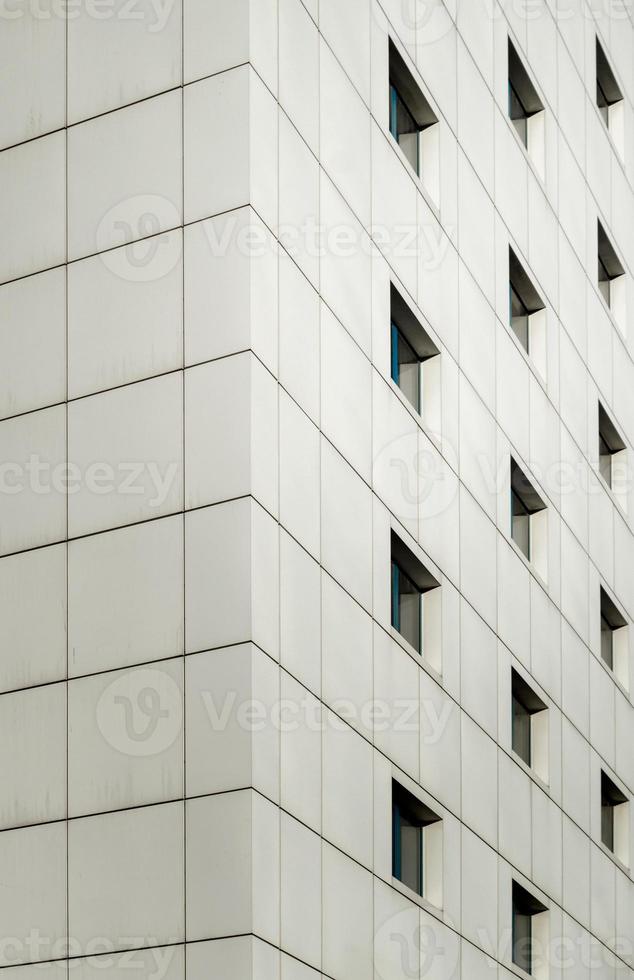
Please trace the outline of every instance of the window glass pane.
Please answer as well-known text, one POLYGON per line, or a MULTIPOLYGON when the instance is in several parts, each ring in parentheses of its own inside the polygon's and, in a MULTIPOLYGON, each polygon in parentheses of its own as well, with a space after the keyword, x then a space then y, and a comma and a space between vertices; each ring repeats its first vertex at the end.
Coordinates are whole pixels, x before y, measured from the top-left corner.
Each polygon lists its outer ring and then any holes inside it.
POLYGON ((393 806, 393 876, 422 897, 423 891, 423 829, 420 823, 410 818, 399 803, 395 802, 393 806))
POLYGON ((517 909, 514 909, 513 918, 513 962, 528 973, 532 972, 532 919, 531 915, 521 912, 517 909))
POLYGON ((408 161, 417 174, 419 173, 419 137, 420 127, 416 122, 394 85, 390 85, 390 132, 399 144, 408 161))
POLYGON ((421 653, 421 592, 405 573, 393 561, 392 566, 392 584, 391 593, 392 625, 417 652, 421 653))
POLYGON ((401 622, 400 621, 400 575, 398 566, 392 561, 391 572, 391 621, 392 625, 396 630, 400 631, 401 622))
POLYGON ((398 128, 397 124, 398 114, 398 94, 394 86, 390 84, 390 114, 389 125, 390 131, 393 137, 398 140, 398 128))
POLYGON ((512 285, 510 287, 510 320, 512 328, 524 348, 528 354, 529 346, 529 312, 512 285))
POLYGON ((530 561, 530 515, 527 509, 517 494, 511 489, 512 517, 512 538, 523 553, 530 561))
POLYGON ((606 125, 609 123, 609 103, 599 80, 597 78, 597 103, 601 115, 606 125))
POLYGON ((509 80, 509 115, 524 145, 527 146, 527 113, 518 95, 511 82, 509 80))
POLYGON ((601 821, 602 841, 612 852, 614 849, 614 807, 609 803, 602 803, 601 812, 601 821))
POLYGON ((602 615, 601 620, 601 653, 603 661, 613 670, 613 631, 606 619, 602 615))
POLYGON ((598 287, 600 292, 608 306, 610 305, 610 279, 606 267, 599 256, 598 263, 598 287))
POLYGON ((513 697, 513 719, 512 746, 513 750, 527 765, 531 766, 531 718, 530 714, 524 705, 515 697, 513 697))
POLYGON ((600 435, 599 440, 599 469, 602 476, 610 488, 612 484, 612 454, 605 440, 600 435))
POLYGON ((417 354, 396 326, 392 323, 392 378, 398 385, 407 399, 418 412, 420 409, 420 361, 417 354))
POLYGON ((400 580, 400 632, 416 651, 420 652, 421 620, 421 595, 417 588, 401 573, 400 580))

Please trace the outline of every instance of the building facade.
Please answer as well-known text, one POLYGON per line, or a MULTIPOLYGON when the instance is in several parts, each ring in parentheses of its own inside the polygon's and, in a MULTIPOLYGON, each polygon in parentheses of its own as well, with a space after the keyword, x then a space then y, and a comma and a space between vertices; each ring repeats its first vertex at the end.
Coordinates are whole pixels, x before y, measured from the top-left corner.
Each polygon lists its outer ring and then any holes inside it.
POLYGON ((0 967, 8 980, 137 977, 141 980, 445 980, 523 977, 617 980, 634 976, 634 653, 634 496, 630 477, 634 439, 634 9, 621 0, 16 0, 0 8, 0 967))

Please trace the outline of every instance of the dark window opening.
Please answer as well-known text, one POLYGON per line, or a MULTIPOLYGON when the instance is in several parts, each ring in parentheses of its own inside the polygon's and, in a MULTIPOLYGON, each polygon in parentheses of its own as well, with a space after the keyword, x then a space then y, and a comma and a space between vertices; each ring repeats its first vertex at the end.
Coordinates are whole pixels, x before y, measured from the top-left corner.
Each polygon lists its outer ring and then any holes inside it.
POLYGON ((415 173, 420 176, 422 167, 420 144, 420 133, 439 121, 395 45, 390 39, 389 46, 389 125, 390 133, 400 147, 415 173))
POLYGON ((532 689, 515 669, 512 669, 512 749, 530 768, 533 764, 532 716, 547 709, 547 706, 532 689))
POLYGON ((619 279, 624 273, 624 268, 602 225, 598 221, 598 245, 597 266, 598 288, 608 307, 612 308, 613 302, 613 286, 614 280, 619 279))
POLYGON ((601 651, 601 657, 608 667, 613 671, 615 666, 615 632, 626 625, 626 621, 604 589, 600 587, 601 651))
POLYGON ((542 111, 544 107, 530 78, 514 46, 509 38, 508 45, 508 114, 524 146, 528 148, 529 140, 528 120, 533 116, 542 111))
POLYGON ((512 893, 512 955, 513 963, 529 974, 533 974, 534 960, 534 916, 546 911, 546 907, 518 883, 513 880, 512 893))
POLYGON ((602 46, 597 37, 596 42, 596 100, 600 114, 608 128, 610 123, 610 107, 622 101, 623 96, 602 46))
POLYGON ((625 449, 625 444, 620 436, 602 404, 599 402, 598 417, 599 441, 599 472, 609 487, 613 487, 613 456, 625 449))
POLYGON ((412 406, 418 413, 422 412, 425 378, 421 367, 428 360, 439 355, 439 351, 414 313, 393 284, 391 290, 391 377, 412 406))
POLYGON ((612 853, 615 849, 615 809, 620 805, 627 802, 627 798, 608 776, 602 770, 601 775, 601 838, 603 843, 612 853))
POLYGON ((513 250, 509 247, 509 321, 512 329, 525 351, 530 354, 531 343, 530 336, 530 318, 532 314, 544 309, 544 304, 542 300, 513 250))
POLYGON ((533 515, 545 509, 546 505, 516 462, 511 458, 511 536, 513 540, 528 560, 531 560, 533 549, 531 520, 533 515))
POLYGON ((424 828, 441 819, 396 781, 392 782, 392 875, 417 894, 422 897, 425 891, 424 842, 424 828))
POLYGON ((391 540, 391 625, 417 653, 423 654, 424 638, 423 601, 425 593, 437 588, 440 584, 413 554, 396 534, 392 531, 391 540))

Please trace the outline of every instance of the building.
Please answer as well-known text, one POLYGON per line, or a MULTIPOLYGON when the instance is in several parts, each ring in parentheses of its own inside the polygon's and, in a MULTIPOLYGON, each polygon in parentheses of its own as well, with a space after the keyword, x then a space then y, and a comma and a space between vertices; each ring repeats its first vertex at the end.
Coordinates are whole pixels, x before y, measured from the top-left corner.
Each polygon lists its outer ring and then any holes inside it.
POLYGON ((617 980, 634 975, 633 795, 634 791, 632 449, 634 442, 634 11, 630 2, 436 0, 13 0, 0 13, 0 959, 8 980, 135 977, 141 980, 371 980, 436 980, 522 977, 617 980))

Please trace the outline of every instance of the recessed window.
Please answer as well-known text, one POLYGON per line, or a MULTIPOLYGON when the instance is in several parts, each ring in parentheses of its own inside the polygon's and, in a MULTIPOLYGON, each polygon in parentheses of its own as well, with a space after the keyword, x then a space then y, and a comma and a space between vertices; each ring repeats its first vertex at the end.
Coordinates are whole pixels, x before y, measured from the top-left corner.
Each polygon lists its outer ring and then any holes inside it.
POLYGON ((546 316, 545 305, 513 250, 509 247, 509 318, 510 326, 524 349, 534 361, 541 374, 545 376, 546 364, 546 316))
POLYGON ((625 270, 602 224, 598 221, 598 246, 597 267, 598 289, 606 304, 623 332, 625 327, 625 270))
POLYGON ((512 668, 512 747, 514 752, 546 782, 548 778, 548 723, 547 706, 517 671, 512 668))
POLYGON ((627 797, 608 776, 605 772, 601 770, 601 838, 604 845, 626 866, 629 862, 629 805, 627 797))
POLYGON ((624 107, 623 96, 603 48, 597 37, 596 42, 596 100, 600 115, 609 131, 620 154, 623 155, 624 139, 624 107))
POLYGON ((600 586, 601 656, 603 660, 624 687, 628 687, 629 636, 627 622, 605 590, 600 586))
POLYGON ((415 173, 419 176, 425 188, 437 205, 439 201, 439 128, 438 119, 394 43, 390 39, 389 44, 389 130, 415 173))
POLYGON ((392 533, 391 540, 391 625, 413 650, 420 655, 435 669, 440 672, 441 655, 440 632, 440 584, 418 559, 413 554, 396 534, 392 533))
POLYGON ((545 930, 547 910, 546 906, 514 880, 512 890, 512 958, 514 964, 529 974, 534 974, 537 964, 536 949, 537 943, 541 944, 542 934, 545 930))
POLYGON ((602 404, 599 402, 598 415, 599 445, 599 472, 608 486, 615 491, 620 490, 620 479, 619 464, 624 462, 622 454, 625 450, 625 444, 602 404))
POLYGON ((440 431, 440 366, 439 351, 418 319, 396 288, 393 284, 391 290, 391 377, 412 406, 424 419, 434 431, 440 431))
POLYGON ((441 818, 430 810, 426 805, 394 780, 392 786, 392 876, 420 896, 427 898, 436 905, 441 905, 438 890, 442 882, 437 879, 442 855, 441 818))
POLYGON ((545 142, 544 135, 544 106, 510 38, 508 44, 508 114, 521 141, 526 148, 530 157, 542 177, 544 176, 545 155, 544 150, 545 142))
POLYGON ((547 557, 546 548, 547 506, 528 478, 515 461, 511 458, 511 535, 514 542, 543 578, 546 579, 547 557))

